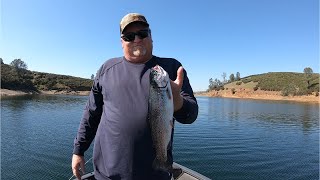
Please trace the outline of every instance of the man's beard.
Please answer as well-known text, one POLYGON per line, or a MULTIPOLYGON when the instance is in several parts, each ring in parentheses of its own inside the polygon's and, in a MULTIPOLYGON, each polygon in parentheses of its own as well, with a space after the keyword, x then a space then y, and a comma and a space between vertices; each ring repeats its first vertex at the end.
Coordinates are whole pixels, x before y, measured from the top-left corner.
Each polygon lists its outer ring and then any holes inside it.
POLYGON ((135 46, 132 48, 132 52, 134 56, 139 57, 144 56, 146 53, 146 48, 143 46, 135 46))

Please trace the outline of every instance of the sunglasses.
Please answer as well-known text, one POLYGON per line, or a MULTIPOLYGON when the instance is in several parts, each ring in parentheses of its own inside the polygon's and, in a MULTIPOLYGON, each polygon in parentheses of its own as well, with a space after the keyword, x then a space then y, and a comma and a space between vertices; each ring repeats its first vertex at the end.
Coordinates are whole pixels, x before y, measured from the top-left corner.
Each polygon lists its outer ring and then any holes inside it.
POLYGON ((131 42, 135 40, 135 36, 137 35, 140 39, 143 39, 149 36, 149 30, 141 30, 137 32, 131 32, 121 35, 121 37, 124 41, 129 42, 131 42))

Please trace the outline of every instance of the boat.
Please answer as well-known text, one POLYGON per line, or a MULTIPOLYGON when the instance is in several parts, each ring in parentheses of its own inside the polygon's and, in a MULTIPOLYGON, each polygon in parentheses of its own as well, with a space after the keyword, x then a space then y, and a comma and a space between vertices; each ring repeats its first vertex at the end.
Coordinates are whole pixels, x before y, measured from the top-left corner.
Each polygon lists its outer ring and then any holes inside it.
POLYGON ((211 179, 207 177, 186 167, 174 162, 173 165, 173 176, 175 180, 209 180, 211 179))
MULTIPOLYGON (((209 180, 211 179, 207 177, 186 167, 174 162, 173 165, 173 176, 174 180, 209 180)), ((83 175, 81 179, 84 180, 95 180, 94 176, 94 172, 93 172, 83 175)), ((75 178, 74 180, 76 180, 75 178)))

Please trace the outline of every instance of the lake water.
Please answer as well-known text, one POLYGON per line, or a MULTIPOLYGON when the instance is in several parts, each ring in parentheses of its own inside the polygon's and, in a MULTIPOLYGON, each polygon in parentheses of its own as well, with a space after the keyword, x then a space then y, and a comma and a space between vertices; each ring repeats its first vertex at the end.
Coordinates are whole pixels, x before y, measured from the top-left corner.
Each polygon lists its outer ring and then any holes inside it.
MULTIPOLYGON (((174 160, 180 164, 199 172, 213 179, 253 179, 319 179, 319 105, 278 101, 268 101, 197 97, 200 109, 198 119, 190 125, 175 124, 174 147, 174 160)), ((81 96, 64 96, 26 96, 5 98, 1 100, 1 179, 69 179, 72 175, 70 166, 73 146, 73 142, 87 97, 81 96)), ((87 160, 91 157, 92 146, 86 154, 87 160)), ((92 165, 90 161, 86 166, 88 171, 92 171, 92 165)))

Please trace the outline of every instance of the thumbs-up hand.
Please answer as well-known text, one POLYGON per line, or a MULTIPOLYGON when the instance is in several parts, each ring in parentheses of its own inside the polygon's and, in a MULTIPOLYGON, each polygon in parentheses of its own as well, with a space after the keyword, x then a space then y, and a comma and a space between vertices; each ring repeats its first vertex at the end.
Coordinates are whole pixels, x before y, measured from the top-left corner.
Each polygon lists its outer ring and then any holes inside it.
POLYGON ((176 111, 182 108, 183 102, 183 98, 180 94, 183 83, 184 75, 183 68, 184 67, 180 66, 177 71, 177 77, 175 81, 172 81, 170 82, 173 96, 174 110, 175 111, 176 111))

